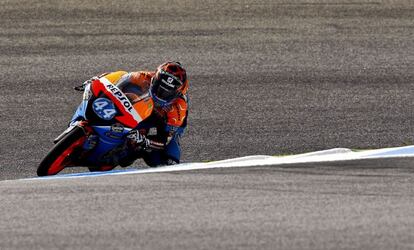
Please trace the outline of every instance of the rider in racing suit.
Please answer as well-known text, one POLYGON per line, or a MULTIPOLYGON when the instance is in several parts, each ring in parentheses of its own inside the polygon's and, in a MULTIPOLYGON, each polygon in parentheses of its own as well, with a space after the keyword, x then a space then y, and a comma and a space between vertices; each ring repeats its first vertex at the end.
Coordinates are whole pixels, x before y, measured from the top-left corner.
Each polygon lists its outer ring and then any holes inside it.
POLYGON ((148 71, 130 72, 121 71, 109 73, 102 75, 111 80, 112 84, 133 84, 151 96, 154 104, 151 115, 140 123, 137 128, 133 129, 127 136, 128 154, 124 159, 120 159, 119 164, 124 167, 130 165, 138 158, 143 158, 146 163, 152 167, 163 165, 169 165, 179 163, 181 153, 179 139, 187 125, 188 105, 188 98, 187 93, 189 82, 186 75, 186 71, 179 62, 166 62, 158 67, 155 72, 148 71))

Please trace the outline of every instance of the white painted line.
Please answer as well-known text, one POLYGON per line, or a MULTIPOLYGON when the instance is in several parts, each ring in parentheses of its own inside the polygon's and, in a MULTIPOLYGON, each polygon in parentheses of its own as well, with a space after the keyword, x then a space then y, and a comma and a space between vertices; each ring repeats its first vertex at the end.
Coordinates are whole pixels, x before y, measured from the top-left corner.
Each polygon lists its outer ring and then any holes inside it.
POLYGON ((115 175, 137 174, 170 172, 196 170, 219 168, 244 167, 290 164, 324 162, 343 161, 369 159, 394 158, 414 157, 414 146, 407 146, 405 147, 387 148, 355 152, 349 149, 343 148, 338 148, 290 156, 279 156, 256 155, 204 163, 186 163, 175 165, 155 168, 137 169, 127 169, 104 172, 91 172, 72 174, 65 174, 40 178, 20 179, 23 180, 48 180, 72 178, 78 178, 102 176, 115 175))

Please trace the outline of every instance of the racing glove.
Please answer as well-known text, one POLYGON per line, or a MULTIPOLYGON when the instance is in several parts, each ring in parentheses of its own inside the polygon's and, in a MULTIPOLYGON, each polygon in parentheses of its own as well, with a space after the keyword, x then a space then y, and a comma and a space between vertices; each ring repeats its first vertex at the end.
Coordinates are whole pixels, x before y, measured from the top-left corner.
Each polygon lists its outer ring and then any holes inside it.
POLYGON ((127 142, 130 147, 136 151, 148 149, 150 142, 144 135, 140 134, 138 130, 131 130, 127 135, 127 142))

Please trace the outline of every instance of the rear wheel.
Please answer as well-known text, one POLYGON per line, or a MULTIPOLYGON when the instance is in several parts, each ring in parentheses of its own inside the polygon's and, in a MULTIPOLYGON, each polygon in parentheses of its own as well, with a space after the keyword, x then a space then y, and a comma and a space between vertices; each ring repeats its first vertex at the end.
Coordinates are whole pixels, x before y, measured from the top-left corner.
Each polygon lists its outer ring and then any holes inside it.
POLYGON ((84 130, 80 127, 76 127, 63 137, 50 151, 40 164, 37 170, 37 175, 40 176, 54 175, 58 173, 66 167, 72 163, 70 157, 75 150, 82 146, 86 138, 84 130))

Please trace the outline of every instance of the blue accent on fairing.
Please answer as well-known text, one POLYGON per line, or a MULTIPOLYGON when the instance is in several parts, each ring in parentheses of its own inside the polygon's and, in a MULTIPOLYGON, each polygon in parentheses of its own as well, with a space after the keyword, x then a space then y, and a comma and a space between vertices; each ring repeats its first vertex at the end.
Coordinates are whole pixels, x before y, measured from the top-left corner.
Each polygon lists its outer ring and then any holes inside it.
POLYGON ((71 124, 76 121, 83 120, 87 120, 86 115, 86 111, 88 103, 88 101, 87 100, 83 100, 81 104, 78 107, 73 116, 71 120, 71 124))
POLYGON ((90 135, 85 141, 83 145, 83 149, 85 150, 89 150, 93 149, 96 145, 98 141, 98 136, 94 135, 90 135))
POLYGON ((111 126, 91 126, 98 135, 100 137, 111 143, 116 143, 123 142, 124 140, 124 136, 132 129, 126 128, 124 127, 122 131, 123 132, 118 132, 112 131, 111 126))
MULTIPOLYGON (((103 156, 113 149, 124 144, 125 142, 125 135, 132 129, 124 128, 122 132, 118 132, 112 131, 111 126, 92 126, 93 129, 98 136, 98 141, 96 146, 93 150, 92 154, 88 156, 88 160, 92 162, 96 161, 98 162, 103 159, 103 156)), ((84 146, 89 143, 90 142, 86 141, 84 146)), ((128 152, 124 152, 124 158, 128 152)))

